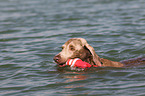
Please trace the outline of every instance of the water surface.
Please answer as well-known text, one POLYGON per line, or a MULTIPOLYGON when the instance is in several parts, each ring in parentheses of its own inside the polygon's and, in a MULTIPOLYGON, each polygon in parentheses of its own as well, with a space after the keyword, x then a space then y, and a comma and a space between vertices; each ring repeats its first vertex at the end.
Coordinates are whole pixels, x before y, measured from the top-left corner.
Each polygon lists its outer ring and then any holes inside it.
POLYGON ((64 96, 78 95, 111 96, 145 96, 144 88, 145 90, 145 66, 141 66, 128 68, 98 68, 90 70, 84 71, 79 71, 71 70, 68 68, 57 68, 56 64, 54 63, 53 58, 61 49, 61 45, 65 43, 68 39, 73 38, 85 38, 91 46, 93 46, 97 53, 100 57, 112 60, 118 61, 144 56, 145 52, 145 0, 1 0, 0 3, 0 83, 0 95, 3 96, 57 96, 55 95, 64 96))

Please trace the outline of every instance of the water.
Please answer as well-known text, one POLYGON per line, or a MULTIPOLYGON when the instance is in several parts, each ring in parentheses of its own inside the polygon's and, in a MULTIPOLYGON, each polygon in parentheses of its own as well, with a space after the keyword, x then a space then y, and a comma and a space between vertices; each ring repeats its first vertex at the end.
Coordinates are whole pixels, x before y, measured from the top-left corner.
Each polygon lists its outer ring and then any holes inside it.
POLYGON ((68 39, 73 38, 81 37, 86 39, 90 45, 94 47, 97 53, 100 57, 112 60, 118 61, 144 56, 145 52, 145 0, 0 0, 0 96, 57 96, 55 95, 64 96, 68 96, 77 95, 82 96, 86 95, 103 96, 145 96, 145 91, 144 93, 145 85, 145 66, 140 66, 128 68, 100 68, 84 71, 79 71, 71 70, 68 68, 57 68, 56 64, 54 63, 53 58, 61 49, 61 45, 65 43, 68 39))

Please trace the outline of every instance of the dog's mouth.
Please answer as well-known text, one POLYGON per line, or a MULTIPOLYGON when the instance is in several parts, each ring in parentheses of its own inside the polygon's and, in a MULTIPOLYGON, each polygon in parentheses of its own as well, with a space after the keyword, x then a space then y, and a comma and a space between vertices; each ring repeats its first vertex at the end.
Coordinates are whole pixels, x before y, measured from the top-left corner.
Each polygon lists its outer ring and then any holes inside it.
POLYGON ((64 67, 66 65, 65 62, 62 62, 58 59, 54 59, 55 63, 58 63, 56 64, 60 67, 64 67))
POLYGON ((64 63, 60 64, 57 65, 60 67, 65 67, 67 65, 64 63))
POLYGON ((55 62, 59 67, 63 67, 66 66, 66 62, 62 62, 64 63, 60 62, 62 63, 56 61, 55 62))

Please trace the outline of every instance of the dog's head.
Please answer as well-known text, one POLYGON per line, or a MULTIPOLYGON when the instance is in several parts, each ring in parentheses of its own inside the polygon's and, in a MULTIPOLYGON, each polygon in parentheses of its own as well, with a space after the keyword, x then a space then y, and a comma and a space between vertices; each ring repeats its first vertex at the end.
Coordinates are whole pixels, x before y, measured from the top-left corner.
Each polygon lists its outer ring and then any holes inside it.
POLYGON ((69 40, 63 45, 62 46, 62 51, 54 57, 54 60, 58 65, 63 66, 66 62, 68 59, 80 58, 80 59, 93 65, 93 64, 100 65, 101 65, 100 60, 99 62, 99 57, 95 52, 94 48, 88 44, 86 40, 82 38, 73 38, 69 40))

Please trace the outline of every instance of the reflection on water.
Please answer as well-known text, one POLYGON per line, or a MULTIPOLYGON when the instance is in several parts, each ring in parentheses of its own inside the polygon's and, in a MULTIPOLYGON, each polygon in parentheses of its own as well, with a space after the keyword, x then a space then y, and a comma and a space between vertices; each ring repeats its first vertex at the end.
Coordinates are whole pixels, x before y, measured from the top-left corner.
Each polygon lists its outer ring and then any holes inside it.
POLYGON ((80 70, 78 71, 74 69, 75 70, 70 70, 70 67, 60 68, 58 66, 57 71, 61 73, 59 78, 63 78, 65 80, 59 83, 70 83, 74 82, 74 84, 72 85, 68 85, 63 87, 66 88, 75 88, 82 87, 85 85, 83 84, 79 85, 81 84, 75 84, 75 82, 84 82, 84 80, 88 79, 89 76, 85 74, 88 73, 84 70, 80 70))
POLYGON ((69 75, 65 76, 62 77, 68 79, 65 81, 63 81, 67 83, 77 81, 84 80, 88 77, 87 76, 83 76, 84 72, 83 74, 78 72, 68 72, 64 73, 69 75), (68 74, 70 74, 75 74, 72 76, 68 74))
POLYGON ((145 66, 136 67, 130 68, 100 68, 88 70, 79 70, 75 71, 68 68, 63 68, 57 69, 56 65, 53 61, 53 57, 61 50, 60 46, 65 43, 68 39, 73 38, 81 37, 86 39, 91 46, 93 46, 96 52, 100 57, 116 61, 119 61, 137 57, 142 57, 145 53, 145 0, 0 0, 0 83, 0 95, 3 96, 37 96, 76 95, 80 95, 109 96, 129 96, 134 95, 139 96, 143 96, 145 95, 144 91, 145 87, 144 80, 145 82, 145 66))
MULTIPOLYGON (((88 75, 85 74, 85 72, 69 72, 67 71, 63 73, 61 77, 62 78, 65 80, 60 83, 64 83, 64 86, 61 88, 64 88, 64 90, 66 89, 67 90, 79 88, 82 88, 86 86, 85 84, 85 80, 88 79, 88 75), (80 82, 82 83, 79 83, 80 82)), ((74 93, 70 91, 61 91, 59 92, 62 94, 66 94, 70 95, 74 93)), ((88 94, 88 92, 84 92, 86 93, 83 92, 84 95, 87 94, 88 94)))

